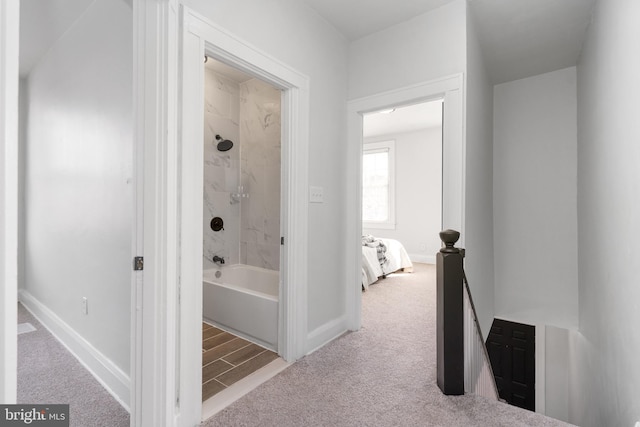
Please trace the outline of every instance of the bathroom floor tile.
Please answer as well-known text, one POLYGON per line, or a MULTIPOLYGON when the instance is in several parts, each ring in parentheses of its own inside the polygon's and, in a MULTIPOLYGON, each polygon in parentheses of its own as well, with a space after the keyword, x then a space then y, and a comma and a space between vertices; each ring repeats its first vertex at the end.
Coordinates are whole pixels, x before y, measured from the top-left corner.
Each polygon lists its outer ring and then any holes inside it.
POLYGON ((221 334, 225 332, 213 326, 205 330, 203 330, 203 340, 206 340, 213 337, 221 334))
POLYGON ((251 344, 230 354, 223 357, 222 360, 234 365, 239 365, 256 356, 265 351, 265 349, 255 344, 251 344))
POLYGON ((203 381, 202 395, 203 401, 211 397, 238 381, 242 379, 278 358, 277 354, 255 344, 214 327, 203 322, 203 352, 202 359, 203 371, 202 375, 203 381))
POLYGON ((264 352, 242 364, 224 373, 216 378, 219 381, 224 385, 229 386, 242 379, 276 359, 278 357, 275 353, 265 350, 264 352))
POLYGON ((217 360, 203 367, 202 374, 203 382, 206 382, 235 367, 234 366, 222 360, 217 360))
POLYGON ((211 380, 204 384, 203 383, 202 395, 203 401, 206 400, 216 394, 225 389, 226 387, 217 381, 215 380, 211 380))
POLYGON ((235 339, 208 350, 203 353, 203 366, 208 364, 215 360, 220 359, 237 350, 250 345, 251 343, 241 338, 235 338, 235 339))
POLYGON ((233 340, 236 336, 226 332, 222 333, 214 336, 214 337, 207 339, 203 341, 203 347, 205 350, 209 350, 217 346, 229 341, 233 340))

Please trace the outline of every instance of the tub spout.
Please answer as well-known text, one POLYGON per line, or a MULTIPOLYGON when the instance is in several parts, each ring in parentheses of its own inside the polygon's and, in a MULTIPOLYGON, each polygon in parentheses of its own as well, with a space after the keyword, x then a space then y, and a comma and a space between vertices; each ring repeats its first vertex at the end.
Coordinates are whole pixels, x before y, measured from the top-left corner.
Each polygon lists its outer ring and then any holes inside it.
POLYGON ((212 258, 213 262, 219 265, 224 264, 225 262, 224 258, 216 255, 212 258))

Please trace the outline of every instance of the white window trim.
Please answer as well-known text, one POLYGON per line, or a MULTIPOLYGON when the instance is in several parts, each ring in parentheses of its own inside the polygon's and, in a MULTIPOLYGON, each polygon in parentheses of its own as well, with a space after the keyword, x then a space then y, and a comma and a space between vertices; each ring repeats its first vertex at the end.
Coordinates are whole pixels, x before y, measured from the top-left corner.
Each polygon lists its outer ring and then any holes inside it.
POLYGON ((383 141, 363 143, 363 155, 386 151, 388 152, 389 166, 389 216, 387 221, 363 221, 363 228, 368 229, 396 229, 395 212, 395 183, 396 179, 395 168, 395 140, 385 140, 383 141))

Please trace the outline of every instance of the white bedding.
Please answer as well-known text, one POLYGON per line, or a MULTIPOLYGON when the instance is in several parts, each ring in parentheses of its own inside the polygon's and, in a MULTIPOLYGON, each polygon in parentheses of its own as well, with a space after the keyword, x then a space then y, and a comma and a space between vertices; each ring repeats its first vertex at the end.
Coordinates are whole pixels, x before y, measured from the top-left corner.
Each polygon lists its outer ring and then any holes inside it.
POLYGON ((403 245, 398 241, 393 239, 381 238, 387 248, 386 255, 387 261, 381 266, 378 260, 377 253, 377 249, 372 247, 362 246, 362 284, 365 290, 381 276, 392 273, 401 269, 409 272, 413 272, 413 265, 403 245))

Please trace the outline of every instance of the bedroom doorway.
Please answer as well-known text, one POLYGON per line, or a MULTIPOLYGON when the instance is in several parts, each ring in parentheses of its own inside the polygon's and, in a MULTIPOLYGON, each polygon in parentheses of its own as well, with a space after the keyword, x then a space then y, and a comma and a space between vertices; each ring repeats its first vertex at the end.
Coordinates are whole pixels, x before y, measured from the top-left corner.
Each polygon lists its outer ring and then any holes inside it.
POLYGON ((413 104, 398 106, 368 113, 363 115, 362 179, 362 223, 363 247, 378 246, 378 257, 367 257, 363 251, 364 287, 374 281, 401 269, 410 270, 413 262, 435 264, 435 254, 440 248, 439 232, 442 225, 442 134, 443 100, 441 98, 413 104), (364 262, 371 258, 374 265, 364 262))
POLYGON ((409 298, 414 304, 427 305, 429 300, 428 289, 423 285, 435 283, 435 255, 440 247, 439 233, 442 225, 442 134, 443 100, 441 98, 413 104, 398 106, 368 113, 363 115, 362 156, 362 288, 369 293, 362 295, 363 324, 376 323, 369 304, 374 305, 381 292, 388 294, 385 299, 398 300, 400 307, 393 306, 391 316, 401 316, 406 310, 402 298, 409 298))
MULTIPOLYGON (((347 310, 347 319, 350 330, 357 330, 361 327, 362 317, 363 248, 362 243, 363 225, 369 225, 363 222, 363 190, 362 186, 364 166, 363 160, 365 139, 364 128, 368 115, 385 110, 396 110, 386 113, 391 115, 403 107, 438 101, 442 109, 441 122, 441 190, 440 229, 451 228, 461 231, 464 240, 464 193, 465 172, 464 165, 463 76, 458 74, 452 76, 363 98, 350 102, 348 109, 349 149, 347 153, 349 169, 349 199, 354 201, 348 208, 346 243, 349 247, 347 267, 347 279, 349 284, 346 288, 347 310)), ((422 195, 420 185, 411 182, 406 188, 409 200, 414 200, 422 195)), ((389 152, 389 148, 373 147, 373 153, 381 149, 389 152)), ((390 216, 392 225, 400 222, 390 216)), ((381 233, 385 233, 388 229, 381 228, 381 233)), ((418 241, 418 250, 422 247, 418 241)), ((430 255, 434 257, 437 250, 430 255)), ((427 253, 426 242, 424 248, 427 253)))

